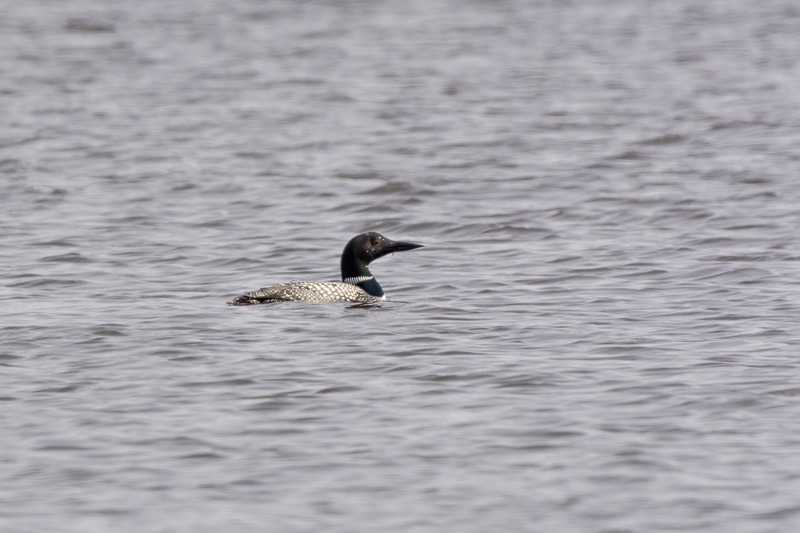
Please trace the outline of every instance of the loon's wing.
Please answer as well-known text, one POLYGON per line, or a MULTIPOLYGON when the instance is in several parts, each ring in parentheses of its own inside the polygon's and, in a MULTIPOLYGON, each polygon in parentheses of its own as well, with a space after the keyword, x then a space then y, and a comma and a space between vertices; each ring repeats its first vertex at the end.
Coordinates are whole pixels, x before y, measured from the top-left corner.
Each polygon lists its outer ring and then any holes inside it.
POLYGON ((385 299, 385 297, 378 297, 365 292, 360 286, 336 281, 295 281, 265 288, 238 296, 227 304, 236 306, 293 301, 300 301, 310 303, 350 302, 361 302, 374 303, 385 299))
POLYGON ((264 288, 258 290, 240 295, 228 302, 228 305, 239 306, 289 301, 293 301, 297 299, 294 295, 297 289, 303 286, 303 282, 291 282, 264 288))

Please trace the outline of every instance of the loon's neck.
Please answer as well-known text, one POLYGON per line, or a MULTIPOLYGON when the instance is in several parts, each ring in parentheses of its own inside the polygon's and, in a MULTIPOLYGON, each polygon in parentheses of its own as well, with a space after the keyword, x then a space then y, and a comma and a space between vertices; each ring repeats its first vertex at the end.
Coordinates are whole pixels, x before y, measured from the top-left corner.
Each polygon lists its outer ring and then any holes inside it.
POLYGON ((352 277, 344 278, 343 282, 359 286, 361 288, 366 292, 371 295, 379 298, 385 296, 381 286, 373 276, 364 276, 362 277, 352 277))
POLYGON ((359 286, 366 292, 371 295, 379 298, 384 296, 384 292, 382 288, 370 271, 367 264, 362 261, 355 260, 355 257, 349 257, 346 250, 342 257, 341 266, 341 274, 343 282, 359 286))

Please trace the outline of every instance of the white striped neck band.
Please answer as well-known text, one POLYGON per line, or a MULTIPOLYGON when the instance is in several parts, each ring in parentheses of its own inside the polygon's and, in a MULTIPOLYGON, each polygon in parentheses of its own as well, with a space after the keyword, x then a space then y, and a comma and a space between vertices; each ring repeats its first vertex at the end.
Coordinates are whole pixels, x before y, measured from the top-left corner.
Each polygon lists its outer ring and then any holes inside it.
POLYGON ((349 277, 344 279, 343 282, 346 283, 356 285, 360 283, 374 279, 374 276, 359 276, 357 277, 349 277))

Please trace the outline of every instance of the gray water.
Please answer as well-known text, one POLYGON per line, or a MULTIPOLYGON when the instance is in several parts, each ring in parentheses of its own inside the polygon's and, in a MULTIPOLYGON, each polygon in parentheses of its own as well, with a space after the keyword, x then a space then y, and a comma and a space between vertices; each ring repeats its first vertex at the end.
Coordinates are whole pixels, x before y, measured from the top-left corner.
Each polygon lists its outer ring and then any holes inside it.
POLYGON ((800 248, 800 6, 794 1, 308 1, 34 1, 0 3, 0 125, 2 322, 0 329, 0 520, 1 532, 651 532, 655 531, 792 532, 800 529, 800 248), (293 279, 337 279, 340 250, 353 234, 370 229, 427 247, 381 259, 372 268, 390 298, 381 307, 293 304, 231 308, 224 303, 238 293, 293 279))

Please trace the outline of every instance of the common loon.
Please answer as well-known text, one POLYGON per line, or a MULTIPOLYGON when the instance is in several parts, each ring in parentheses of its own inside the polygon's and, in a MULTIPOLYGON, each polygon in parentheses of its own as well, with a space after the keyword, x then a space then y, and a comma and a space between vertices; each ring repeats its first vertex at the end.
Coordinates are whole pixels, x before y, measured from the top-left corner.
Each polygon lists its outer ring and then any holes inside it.
POLYGON ((393 241, 375 232, 367 232, 354 237, 348 242, 343 251, 340 264, 342 281, 294 281, 264 288, 237 296, 228 305, 239 306, 287 301, 302 301, 312 303, 340 302, 375 303, 386 299, 383 290, 368 268, 371 262, 390 253, 415 249, 424 245, 414 243, 393 241))

